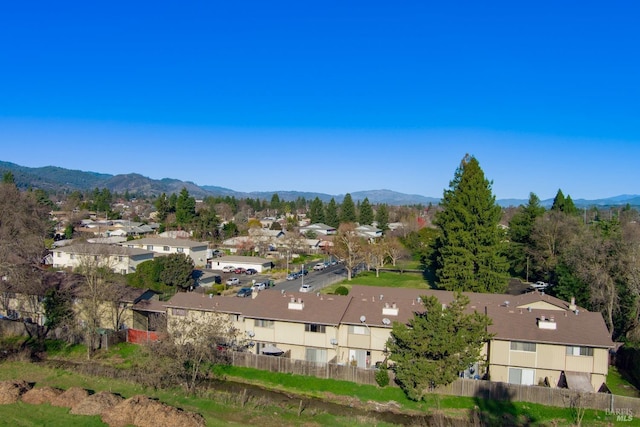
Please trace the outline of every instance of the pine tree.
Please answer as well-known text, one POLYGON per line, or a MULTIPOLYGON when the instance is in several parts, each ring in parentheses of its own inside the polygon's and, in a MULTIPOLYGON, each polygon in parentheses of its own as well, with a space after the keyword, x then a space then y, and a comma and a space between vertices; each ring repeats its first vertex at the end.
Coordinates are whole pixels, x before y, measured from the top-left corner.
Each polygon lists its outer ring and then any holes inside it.
POLYGON ((317 197, 310 203, 310 219, 311 223, 324 223, 325 221, 324 207, 322 201, 317 197))
POLYGON ((336 202, 333 197, 328 204, 326 208, 326 212, 325 219, 327 225, 337 228, 340 224, 340 219, 338 213, 338 207, 336 202))
POLYGON ((553 211, 564 211, 565 203, 565 198, 563 193, 561 189, 559 189, 554 199, 551 209, 553 211))
POLYGON ((368 199, 369 198, 365 198, 360 205, 359 210, 359 216, 358 220, 361 225, 370 225, 373 223, 374 215, 373 210, 368 199))
POLYGON ((419 401, 428 389, 436 386, 449 384, 455 380, 461 372, 481 359, 482 345, 492 337, 486 332, 491 320, 486 315, 477 312, 467 313, 465 310, 470 301, 464 294, 457 293, 453 301, 445 306, 435 296, 421 297, 424 309, 416 312, 406 325, 399 322, 394 322, 390 338, 387 344, 398 384, 410 399, 419 401))
POLYGON ((351 195, 347 193, 344 198, 340 208, 340 214, 339 218, 341 223, 354 223, 357 221, 355 205, 351 195))
POLYGON ((540 205, 540 199, 533 193, 530 194, 527 206, 521 206, 519 211, 513 216, 509 223, 509 246, 508 257, 511 263, 511 267, 514 272, 529 280, 529 269, 530 269, 528 256, 534 244, 531 236, 535 225, 536 219, 544 214, 545 208, 540 205))
POLYGON ((184 186, 176 202, 176 221, 179 225, 184 226, 188 224, 195 218, 196 214, 196 205, 195 198, 191 197, 187 189, 184 186))
POLYGON ((440 236, 435 240, 434 253, 434 262, 437 282, 440 287, 448 290, 497 293, 504 292, 507 286, 507 271, 508 265, 502 253, 505 237, 503 231, 498 227, 502 209, 495 203, 495 198, 491 190, 491 182, 487 180, 475 157, 466 155, 456 172, 449 189, 445 190, 441 205, 443 209, 436 215, 435 223, 440 230, 440 236))
POLYGON ((387 231, 389 228, 389 213, 388 208, 386 204, 382 204, 377 207, 376 213, 376 217, 377 227, 383 231, 387 231))

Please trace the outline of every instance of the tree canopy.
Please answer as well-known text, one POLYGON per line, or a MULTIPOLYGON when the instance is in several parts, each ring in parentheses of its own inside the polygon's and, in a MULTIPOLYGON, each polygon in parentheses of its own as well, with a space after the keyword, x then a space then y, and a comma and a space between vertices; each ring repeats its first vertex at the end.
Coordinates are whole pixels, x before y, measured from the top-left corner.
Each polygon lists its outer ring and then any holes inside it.
POLYGON ((486 178, 475 157, 466 155, 456 172, 449 189, 445 190, 441 205, 443 209, 436 215, 435 222, 441 233, 435 241, 434 262, 438 286, 448 290, 500 293, 506 291, 508 263, 503 255, 505 236, 499 225, 502 212, 500 207, 495 202, 495 197, 492 193, 491 184, 486 178))
POLYGON ((428 389, 453 382, 461 372, 481 359, 481 351, 484 343, 490 339, 487 328, 491 320, 485 315, 475 311, 471 313, 464 312, 470 300, 461 293, 457 293, 453 301, 445 306, 434 296, 422 297, 423 310, 415 313, 407 325, 395 321, 387 346, 396 376, 396 380, 410 399, 420 400, 428 389))

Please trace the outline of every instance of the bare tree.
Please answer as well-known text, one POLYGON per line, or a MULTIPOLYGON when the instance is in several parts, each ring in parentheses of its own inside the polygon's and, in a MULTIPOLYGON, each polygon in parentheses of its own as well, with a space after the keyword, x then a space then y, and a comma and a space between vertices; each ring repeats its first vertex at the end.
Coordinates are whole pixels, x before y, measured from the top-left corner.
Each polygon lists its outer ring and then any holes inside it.
POLYGON ((75 304, 78 326, 85 338, 85 343, 87 347, 87 359, 91 358, 95 349, 99 347, 100 331, 103 325, 113 325, 117 330, 118 326, 113 324, 114 317, 118 323, 120 316, 114 316, 113 308, 118 305, 122 297, 121 276, 113 271, 118 261, 118 252, 124 249, 120 247, 94 244, 85 244, 74 247, 74 255, 79 261, 77 272, 83 276, 84 280, 77 293, 75 304))
POLYGON ((155 343, 151 343, 149 349, 154 360, 153 364, 155 373, 161 376, 168 385, 181 385, 188 393, 193 393, 201 381, 208 377, 210 364, 228 364, 228 351, 243 344, 238 342, 239 332, 229 321, 225 315, 218 313, 204 313, 190 313, 179 320, 175 318, 168 320, 168 334, 166 338, 155 343))
POLYGON ((344 223, 339 226, 338 231, 334 238, 334 254, 343 261, 347 272, 347 276, 348 280, 351 280, 355 269, 364 261, 364 253, 363 249, 366 244, 365 239, 358 235, 355 229, 355 224, 351 223, 344 223))
POLYGON ((384 237, 384 247, 386 250, 386 254, 391 262, 392 266, 396 266, 398 260, 407 256, 408 252, 397 237, 384 237))
POLYGON ((537 218, 532 233, 533 247, 528 248, 528 252, 531 257, 533 262, 532 269, 540 276, 545 277, 555 270, 561 254, 568 246, 574 237, 579 234, 580 226, 580 222, 579 218, 564 213, 559 211, 548 211, 541 217, 537 218))

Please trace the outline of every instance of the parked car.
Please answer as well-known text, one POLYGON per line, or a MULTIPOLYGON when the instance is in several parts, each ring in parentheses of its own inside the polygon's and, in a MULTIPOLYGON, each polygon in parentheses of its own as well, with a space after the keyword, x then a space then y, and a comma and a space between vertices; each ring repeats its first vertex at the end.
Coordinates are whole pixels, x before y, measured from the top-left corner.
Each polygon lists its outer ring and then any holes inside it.
POLYGON ((239 297, 248 297, 252 295, 252 288, 247 287, 243 287, 237 292, 236 296, 239 297))
POLYGON ((235 268, 234 266, 224 266, 222 270, 223 272, 228 273, 234 272, 235 268))
POLYGON ((236 267, 236 269, 234 271, 235 274, 242 274, 246 272, 246 269, 242 267, 236 267))
POLYGON ((240 281, 238 278, 234 277, 230 278, 225 283, 230 286, 235 286, 240 285, 240 281))
POLYGON ((266 289, 267 285, 266 283, 262 282, 258 282, 253 285, 253 290, 256 291, 261 291, 266 289))
POLYGON ((286 279, 290 281, 299 278, 300 276, 298 272, 291 272, 287 277, 286 279))
POLYGON ((309 284, 304 284, 300 287, 299 292, 311 292, 313 289, 311 285, 309 284))
POLYGON ((246 276, 247 275, 253 275, 258 273, 258 271, 257 270, 253 268, 250 268, 245 271, 246 276))
POLYGON ((536 290, 541 290, 545 289, 550 286, 549 283, 547 283, 543 281, 538 281, 530 285, 530 288, 536 290))
POLYGON ((326 268, 325 263, 318 263, 314 265, 313 269, 314 271, 318 271, 322 270, 326 268))

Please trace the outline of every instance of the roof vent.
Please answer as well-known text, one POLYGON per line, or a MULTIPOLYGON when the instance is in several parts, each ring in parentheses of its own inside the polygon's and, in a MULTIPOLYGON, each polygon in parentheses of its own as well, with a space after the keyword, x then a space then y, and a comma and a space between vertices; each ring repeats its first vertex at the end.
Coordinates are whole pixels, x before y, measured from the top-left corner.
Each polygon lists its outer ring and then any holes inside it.
POLYGON ((530 312, 532 312, 532 307, 528 306, 530 307, 527 307, 527 311, 530 312))
POLYGON ((509 307, 510 302, 507 300, 505 300, 503 304, 505 307, 509 307))
POLYGON ((382 321, 383 324, 386 325, 390 325, 391 323, 390 319, 386 318, 383 318, 382 321))
POLYGON ((379 298, 381 302, 383 299, 383 294, 380 294, 379 298))

